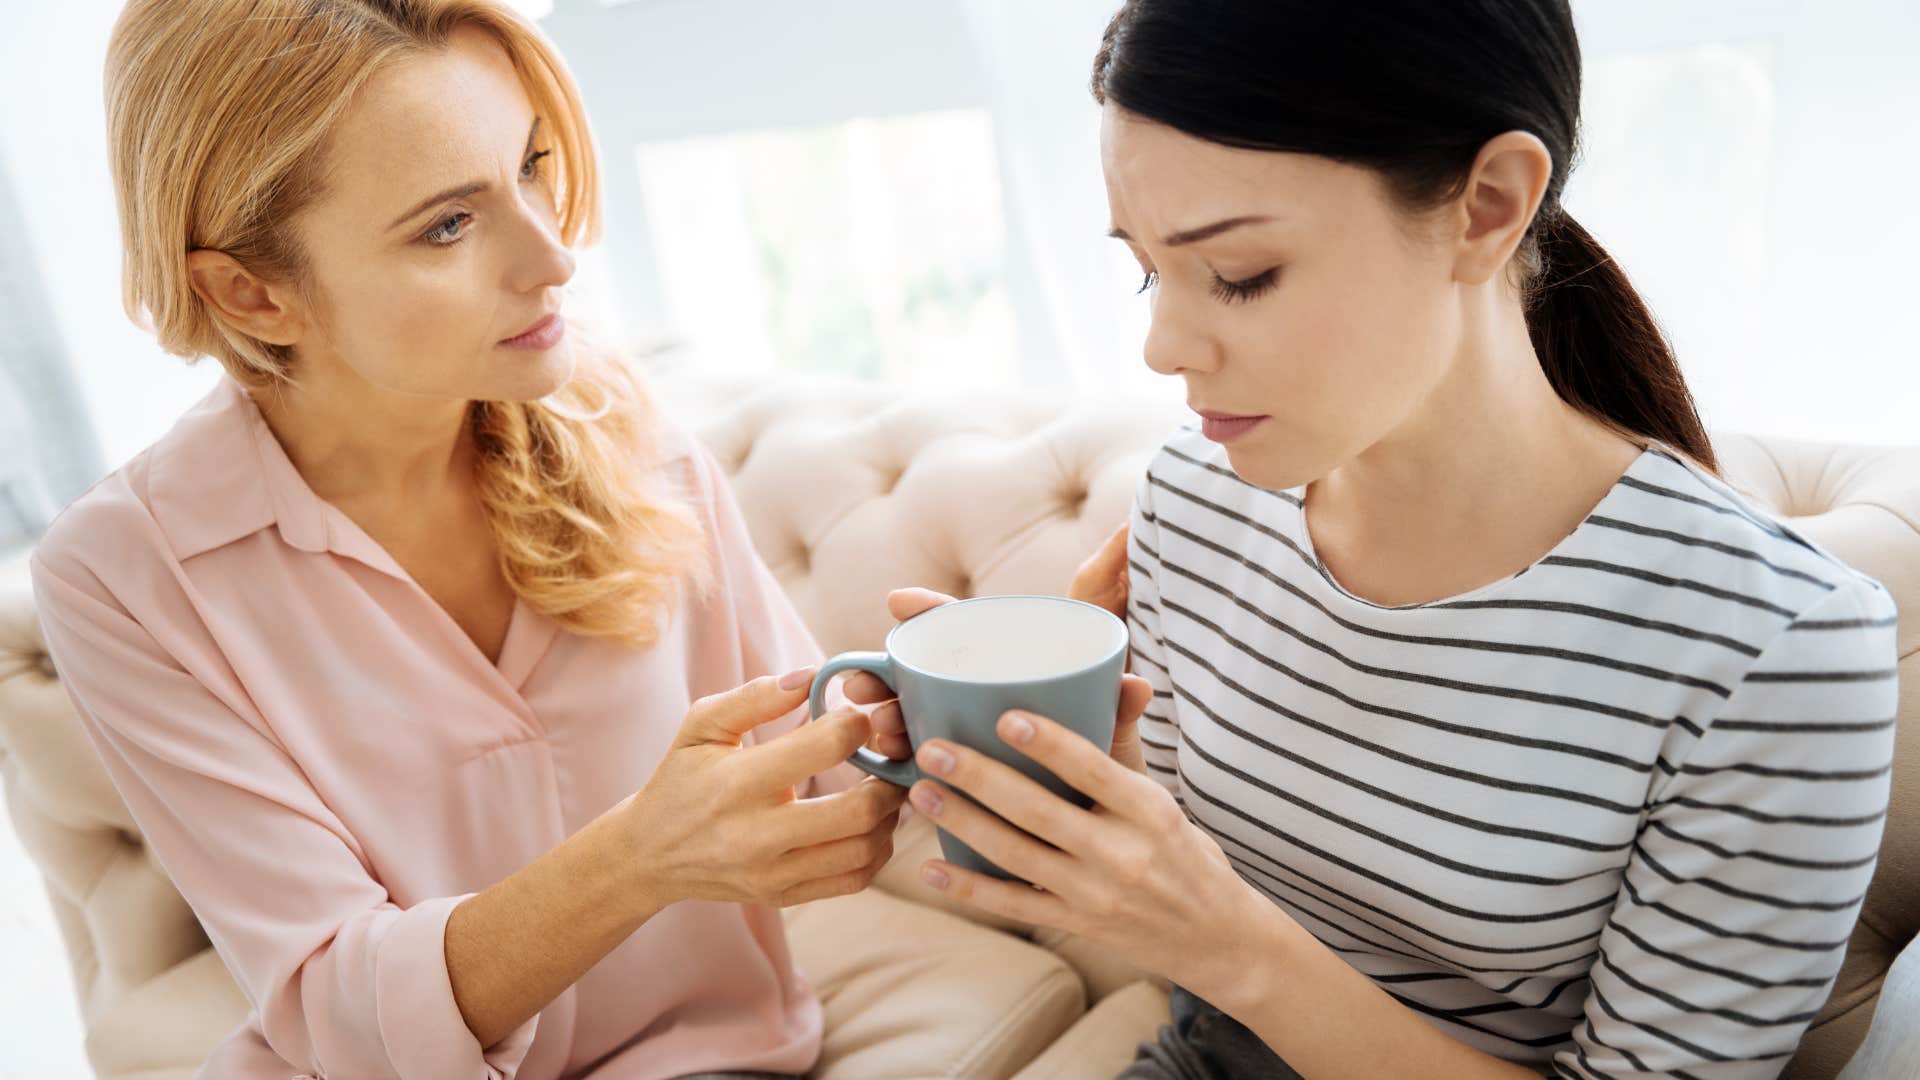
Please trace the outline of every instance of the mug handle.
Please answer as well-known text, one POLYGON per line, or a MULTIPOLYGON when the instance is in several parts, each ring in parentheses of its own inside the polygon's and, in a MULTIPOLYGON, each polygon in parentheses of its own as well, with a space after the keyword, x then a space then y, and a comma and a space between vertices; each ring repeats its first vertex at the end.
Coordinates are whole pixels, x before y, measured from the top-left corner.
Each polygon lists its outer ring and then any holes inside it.
MULTIPOLYGON (((872 674, 894 690, 890 660, 885 652, 855 652, 838 654, 822 665, 813 680, 810 696, 810 719, 818 719, 825 710, 825 692, 833 676, 843 671, 856 670, 872 674)), ((895 761, 863 746, 847 759, 851 764, 876 777, 902 787, 910 787, 920 778, 919 770, 911 759, 895 761)))

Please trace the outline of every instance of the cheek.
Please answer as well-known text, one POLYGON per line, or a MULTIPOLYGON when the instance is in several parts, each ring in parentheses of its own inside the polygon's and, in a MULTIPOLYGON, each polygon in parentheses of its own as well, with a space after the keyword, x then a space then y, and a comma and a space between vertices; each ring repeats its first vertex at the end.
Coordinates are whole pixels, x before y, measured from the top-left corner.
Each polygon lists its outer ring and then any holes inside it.
POLYGON ((1444 277, 1395 245, 1381 250, 1355 250, 1329 269, 1316 293, 1311 327, 1324 344, 1343 399, 1375 415, 1429 386, 1448 356, 1457 313, 1444 277))
POLYGON ((341 304, 340 343, 343 355, 370 381, 397 390, 432 392, 470 363, 457 358, 470 357, 480 336, 490 324, 491 312, 475 310, 476 289, 456 287, 446 276, 411 269, 385 274, 362 273, 351 286, 351 307, 341 304))

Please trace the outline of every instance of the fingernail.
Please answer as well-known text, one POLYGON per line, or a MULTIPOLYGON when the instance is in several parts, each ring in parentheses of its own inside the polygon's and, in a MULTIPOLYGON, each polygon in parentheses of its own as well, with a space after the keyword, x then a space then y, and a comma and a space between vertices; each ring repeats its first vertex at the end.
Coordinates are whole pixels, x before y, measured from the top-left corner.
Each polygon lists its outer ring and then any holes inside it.
POLYGON ((918 756, 920 765, 928 771, 938 776, 947 776, 955 767, 955 759, 951 753, 938 746, 928 746, 920 751, 918 756))
POLYGON ((950 883, 948 875, 942 870, 934 866, 924 866, 921 872, 924 881, 931 887, 937 890, 945 890, 950 883))
POLYGON ((1009 713, 1004 721, 1005 736, 1009 742, 1018 745, 1027 743, 1034 737, 1035 729, 1032 723, 1021 714, 1017 713, 1009 713))
POLYGON ((778 681, 778 685, 781 690, 788 691, 796 690, 810 683, 815 668, 811 667, 804 667, 782 676, 778 681))
POLYGON ((939 791, 930 784, 917 784, 910 790, 909 797, 914 806, 929 816, 938 817, 943 810, 944 800, 939 791))

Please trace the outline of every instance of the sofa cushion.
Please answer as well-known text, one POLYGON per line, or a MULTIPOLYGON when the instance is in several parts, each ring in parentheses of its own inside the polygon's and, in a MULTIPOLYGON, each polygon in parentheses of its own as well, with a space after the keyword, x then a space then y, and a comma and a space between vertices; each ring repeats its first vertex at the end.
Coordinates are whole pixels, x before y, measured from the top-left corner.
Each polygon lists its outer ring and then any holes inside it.
POLYGON ((1010 1076, 1048 1046, 1085 1011, 1081 981, 1060 958, 1024 940, 873 889, 788 910, 786 922, 796 962, 818 991, 825 1011, 825 1046, 813 1080, 930 1080, 944 1077, 995 1080, 1010 1076))

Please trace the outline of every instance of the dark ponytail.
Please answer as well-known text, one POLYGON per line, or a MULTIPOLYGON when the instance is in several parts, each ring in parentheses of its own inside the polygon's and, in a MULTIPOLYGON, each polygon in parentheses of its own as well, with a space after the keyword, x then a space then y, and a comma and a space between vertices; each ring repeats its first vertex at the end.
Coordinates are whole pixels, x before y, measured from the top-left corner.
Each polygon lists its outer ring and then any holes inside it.
POLYGON ((1432 208, 1459 196, 1482 146, 1503 132, 1523 130, 1543 140, 1554 161, 1546 195, 1518 255, 1529 333, 1546 377, 1562 400, 1626 434, 1666 444, 1712 470, 1717 460, 1671 348, 1646 305, 1609 255, 1559 204, 1577 147, 1582 60, 1567 0, 1375 0, 1357 5, 1313 0, 1127 0, 1108 25, 1093 69, 1094 98, 1193 136, 1233 147, 1314 154, 1368 167, 1383 175, 1405 208, 1432 208))

